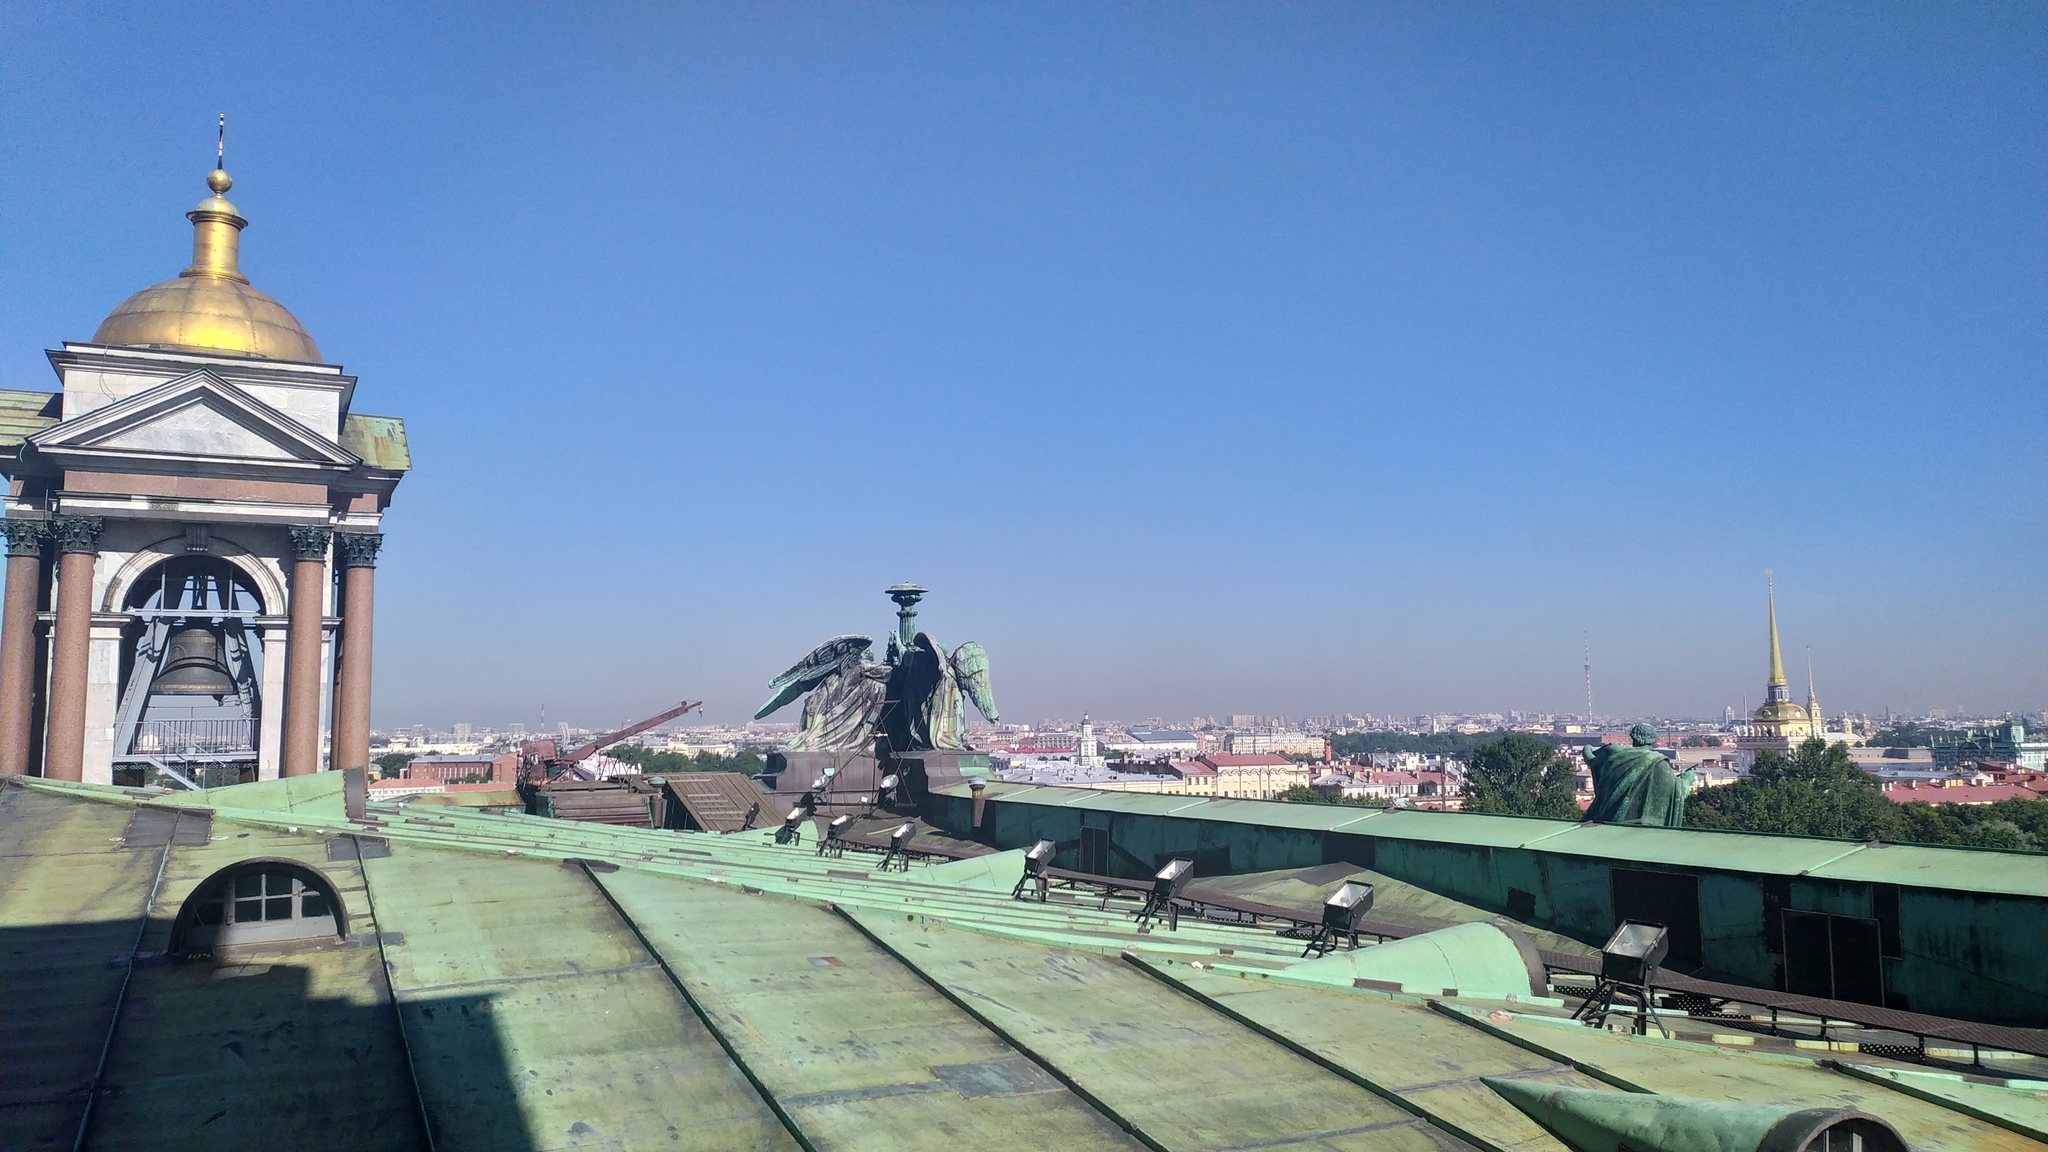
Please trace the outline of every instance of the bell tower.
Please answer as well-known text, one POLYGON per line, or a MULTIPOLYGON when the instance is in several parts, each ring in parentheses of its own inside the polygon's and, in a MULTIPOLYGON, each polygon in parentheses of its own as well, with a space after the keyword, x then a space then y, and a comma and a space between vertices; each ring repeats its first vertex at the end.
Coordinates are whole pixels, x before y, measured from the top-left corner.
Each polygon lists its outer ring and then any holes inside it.
POLYGON ((411 463, 402 420, 355 411, 356 379, 325 359, 310 334, 282 304, 252 286, 240 266, 240 239, 249 222, 226 196, 234 181, 218 166, 204 180, 210 195, 191 211, 193 260, 178 276, 135 293, 108 315, 88 342, 67 342, 47 354, 61 386, 54 392, 0 390, 0 474, 5 474, 6 595, 0 610, 0 771, 91 782, 201 787, 367 765, 373 575, 384 511, 411 463))

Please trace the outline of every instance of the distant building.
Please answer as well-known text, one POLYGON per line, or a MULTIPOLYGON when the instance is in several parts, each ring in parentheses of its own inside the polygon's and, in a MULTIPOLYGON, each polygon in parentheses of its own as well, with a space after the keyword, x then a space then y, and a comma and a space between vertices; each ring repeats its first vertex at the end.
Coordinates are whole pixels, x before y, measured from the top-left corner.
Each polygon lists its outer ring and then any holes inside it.
POLYGON ((1103 742, 1102 746, 1106 751, 1123 753, 1128 759, 1143 760, 1167 760, 1192 758, 1203 751, 1201 740, 1195 732, 1138 727, 1129 729, 1122 739, 1103 742))
POLYGON ((409 782, 426 781, 455 782, 469 776, 480 776, 489 782, 509 784, 516 783, 518 754, 513 751, 501 754, 478 753, 449 755, 424 755, 414 757, 403 770, 401 778, 409 782))
POLYGON ((1255 755, 1270 754, 1274 752, 1274 738, 1272 732, 1258 731, 1228 733, 1225 737, 1224 746, 1227 753, 1234 755, 1255 755))
POLYGON ((1078 738, 1075 745, 1075 760, 1083 769, 1098 769, 1104 766, 1105 760, 1094 732, 1091 717, 1084 713, 1078 738))
POLYGON ((2030 740, 2023 723, 2012 721, 1986 729, 1966 732, 1957 737, 1936 742, 1930 752, 1933 764, 1944 768, 1985 761, 1996 761, 2035 771, 2048 770, 2048 741, 2038 739, 2030 740))
POLYGON ((1752 757, 1759 751, 1788 752, 1806 739, 1820 734, 1824 727, 1815 697, 1809 668, 1808 704, 1803 706, 1791 699, 1782 661, 1773 590, 1769 594, 1769 668, 1764 702, 1750 715, 1750 734, 1740 741, 1738 746, 1752 757))

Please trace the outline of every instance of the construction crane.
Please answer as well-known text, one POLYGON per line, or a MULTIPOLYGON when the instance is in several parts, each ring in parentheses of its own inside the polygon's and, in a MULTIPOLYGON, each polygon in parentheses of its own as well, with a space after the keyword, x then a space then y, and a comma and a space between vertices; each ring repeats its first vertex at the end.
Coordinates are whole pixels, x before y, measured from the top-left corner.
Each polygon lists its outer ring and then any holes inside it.
POLYGON ((520 754, 519 782, 523 790, 565 777, 584 780, 596 779, 577 765, 600 749, 639 734, 693 710, 701 710, 702 702, 684 701, 664 712, 594 739, 565 753, 558 752, 558 742, 553 737, 522 744, 520 754))

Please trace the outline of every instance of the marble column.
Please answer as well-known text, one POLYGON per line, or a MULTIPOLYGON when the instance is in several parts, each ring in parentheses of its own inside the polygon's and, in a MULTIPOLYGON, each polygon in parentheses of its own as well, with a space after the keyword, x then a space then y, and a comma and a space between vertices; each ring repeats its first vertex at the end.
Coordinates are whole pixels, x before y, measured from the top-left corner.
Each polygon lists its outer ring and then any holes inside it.
POLYGON ((279 777, 282 762, 285 670, 287 663, 287 627, 267 621, 259 627, 263 663, 260 696, 263 705, 258 738, 258 780, 272 780, 279 777))
POLYGON ((320 718, 324 601, 327 581, 326 556, 332 532, 327 527, 295 526, 288 529, 293 558, 286 653, 285 702, 282 776, 314 774, 319 768, 321 722, 320 718))
POLYGON ((52 651, 45 748, 45 777, 77 782, 83 779, 85 729, 91 643, 92 598, 98 538, 104 524, 100 517, 56 516, 50 520, 52 537, 59 554, 56 589, 56 618, 52 651))
POLYGON ((41 579, 40 561, 49 526, 44 520, 0 519, 0 532, 7 540, 5 608, 0 608, 0 773, 26 775, 31 744, 37 613, 41 579))
POLYGON ((335 768, 368 767, 373 609, 373 583, 376 555, 382 543, 382 534, 345 532, 335 535, 337 558, 343 570, 342 613, 339 660, 335 689, 331 764, 335 768))

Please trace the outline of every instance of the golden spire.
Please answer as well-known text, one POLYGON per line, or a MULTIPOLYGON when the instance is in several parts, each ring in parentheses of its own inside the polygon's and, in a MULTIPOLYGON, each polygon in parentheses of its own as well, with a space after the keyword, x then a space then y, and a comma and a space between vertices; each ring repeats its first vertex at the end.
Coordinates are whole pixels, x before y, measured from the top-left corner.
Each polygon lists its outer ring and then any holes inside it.
POLYGON ((1770 668, 1767 686, 1785 686, 1787 682, 1783 667, 1777 623, 1775 613, 1774 584, 1771 569, 1766 568, 1767 593, 1769 600, 1770 668))
POLYGON ((1814 735, 1820 735, 1821 716, 1814 687, 1810 649, 1810 645, 1806 650, 1806 656, 1808 688, 1807 711, 1815 726, 1814 735))

